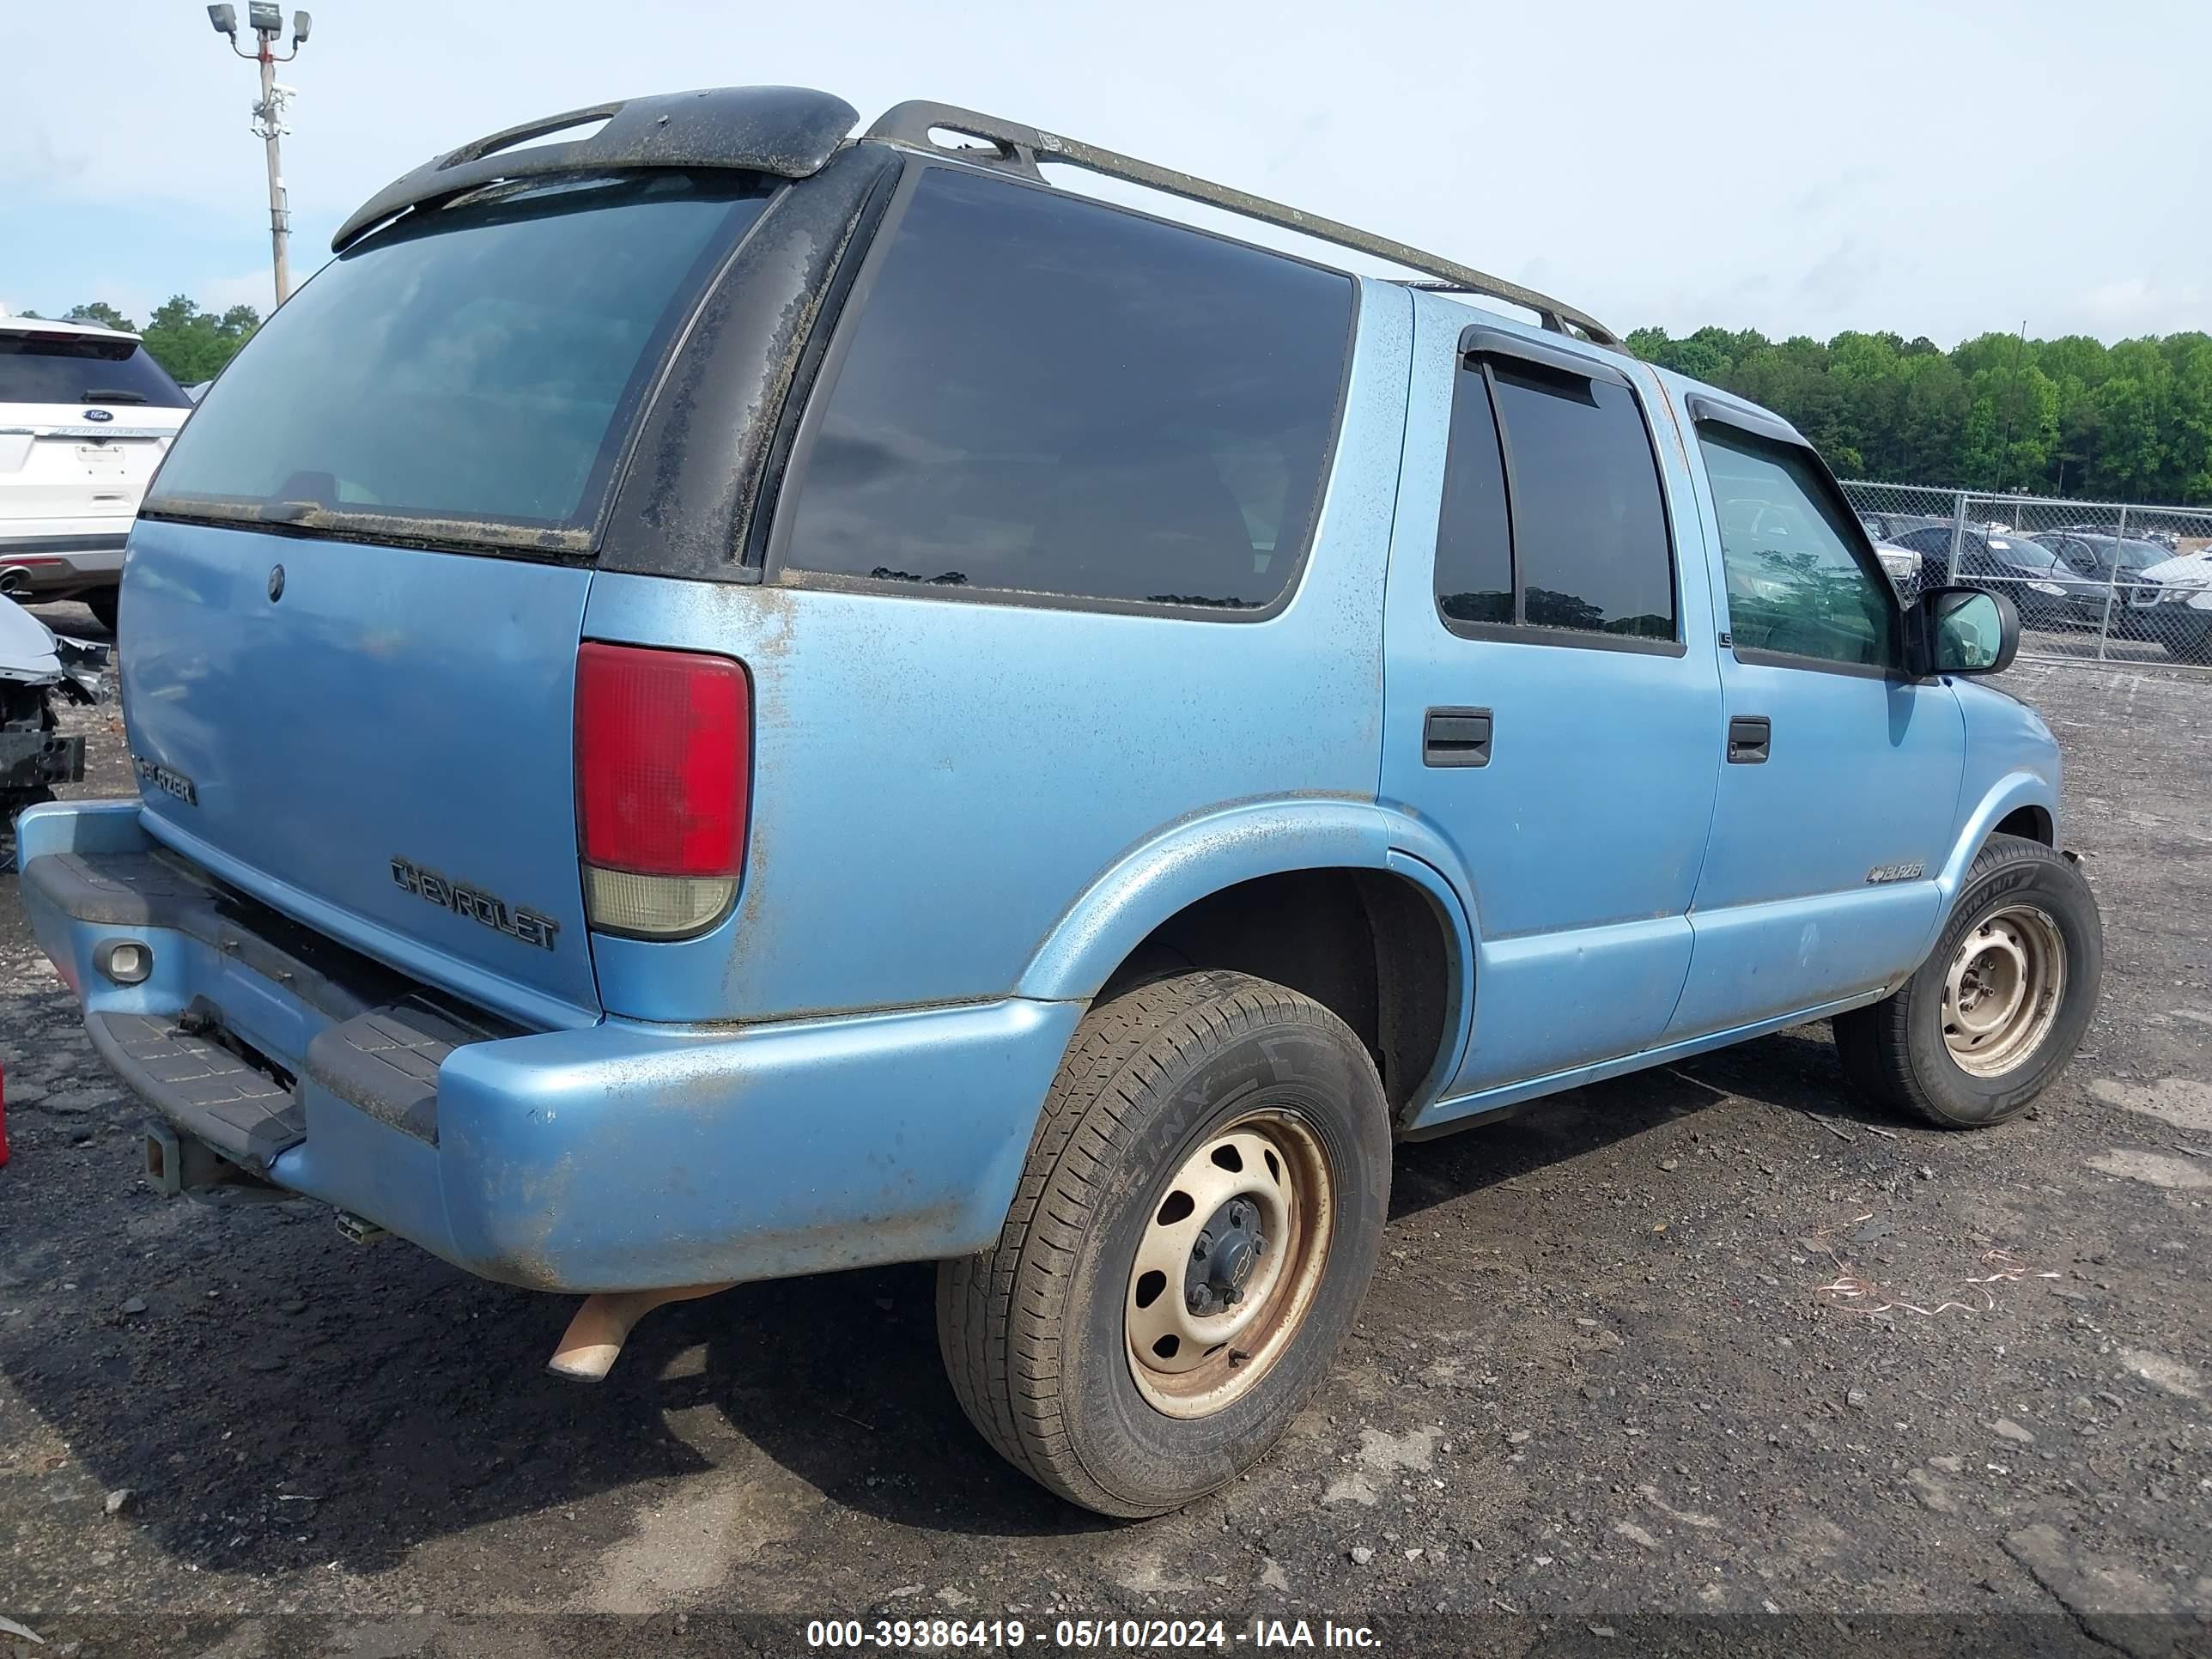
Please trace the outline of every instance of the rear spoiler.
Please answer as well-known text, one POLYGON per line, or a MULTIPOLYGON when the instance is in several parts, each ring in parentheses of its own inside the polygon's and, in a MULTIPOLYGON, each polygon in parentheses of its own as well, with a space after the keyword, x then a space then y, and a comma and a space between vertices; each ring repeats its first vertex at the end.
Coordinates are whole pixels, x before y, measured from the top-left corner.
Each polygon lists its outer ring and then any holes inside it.
POLYGON ((827 163, 859 119, 857 110, 842 100, 815 90, 784 87, 740 87, 617 100, 544 118, 487 136, 428 161, 387 185, 348 218, 331 240, 332 252, 340 253, 370 231, 409 209, 443 203, 490 184, 550 174, 620 171, 642 167, 712 167, 763 173, 793 179, 809 176, 827 163), (594 133, 566 142, 531 146, 528 141, 595 122, 605 122, 594 133))

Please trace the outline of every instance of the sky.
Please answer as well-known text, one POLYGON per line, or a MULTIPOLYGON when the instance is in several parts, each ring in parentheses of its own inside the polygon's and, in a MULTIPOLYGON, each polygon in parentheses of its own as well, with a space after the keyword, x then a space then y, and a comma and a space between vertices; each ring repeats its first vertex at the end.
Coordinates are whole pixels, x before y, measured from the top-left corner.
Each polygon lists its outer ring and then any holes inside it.
MULTIPOLYGON (((837 92, 870 119, 895 101, 919 96, 991 112, 1294 203, 1553 293, 1615 328, 1755 327, 1774 337, 1881 328, 1948 345, 1989 330, 2118 338, 2212 325, 2212 0, 1483 0, 1025 5, 605 3, 605 0, 475 0, 441 5, 319 0, 310 40, 278 78, 298 90, 284 150, 296 283, 323 261, 337 223, 377 188, 432 155, 514 122, 618 96, 718 84, 793 82, 837 92)), ((7 0, 0 89, 0 308, 52 312, 102 299, 138 321, 174 292, 211 307, 270 304, 264 158, 247 126, 257 84, 192 0, 7 0)))

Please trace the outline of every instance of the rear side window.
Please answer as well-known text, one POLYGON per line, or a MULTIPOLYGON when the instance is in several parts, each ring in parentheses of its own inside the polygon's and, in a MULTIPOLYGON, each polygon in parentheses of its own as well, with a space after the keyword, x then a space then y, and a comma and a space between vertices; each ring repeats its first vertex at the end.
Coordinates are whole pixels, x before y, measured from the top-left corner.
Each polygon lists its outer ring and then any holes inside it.
POLYGON ((173 380, 134 338, 56 333, 51 335, 0 333, 0 404, 140 405, 167 408, 188 407, 190 401, 173 380))
POLYGON ((264 325, 209 393, 175 443, 148 507, 206 514, 301 501, 333 512, 436 520, 436 534, 493 541, 548 529, 587 532, 596 520, 636 408, 673 334, 724 252, 764 209, 768 187, 739 177, 653 173, 538 186, 402 221, 332 261, 264 325))
POLYGON ((1318 507, 1350 340, 1353 284, 1343 275, 1054 191, 936 167, 924 171, 864 302, 811 432, 778 526, 784 567, 848 577, 1098 600, 1248 610, 1267 606, 1284 594, 1302 559, 1318 507))
POLYGON ((1671 541, 1651 440, 1634 394, 1626 384, 1504 357, 1468 357, 1456 380, 1433 579, 1438 611, 1448 623, 1463 627, 1507 625, 1557 631, 1559 643, 1577 643, 1576 635, 1672 643, 1678 634, 1671 541))

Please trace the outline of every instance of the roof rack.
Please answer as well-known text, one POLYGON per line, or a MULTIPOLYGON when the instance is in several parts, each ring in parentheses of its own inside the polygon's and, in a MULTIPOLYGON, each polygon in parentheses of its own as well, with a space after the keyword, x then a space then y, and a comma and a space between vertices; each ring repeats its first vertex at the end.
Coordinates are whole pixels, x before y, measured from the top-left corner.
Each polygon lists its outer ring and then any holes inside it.
POLYGON ((1534 311, 1546 329, 1617 348, 1620 338, 1586 313, 1535 290, 1348 225, 1241 191, 1040 130, 964 109, 926 100, 910 100, 894 106, 875 122, 866 137, 905 147, 995 164, 1041 179, 1039 159, 1063 163, 1263 222, 1424 273, 1431 280, 1414 286, 1480 295, 1534 311), (991 155, 939 144, 932 136, 935 129, 983 141, 996 153, 991 155))
MULTIPOLYGON (((783 87, 738 87, 617 100, 548 117, 494 133, 434 158, 390 184, 347 219, 331 240, 336 253, 407 210, 447 202, 497 181, 653 166, 732 167, 804 179, 827 163, 859 117, 847 102, 816 90, 783 87), (604 123, 581 138, 562 138, 569 129, 604 123)), ((868 139, 1012 171, 1042 181, 1040 158, 1186 198, 1366 254, 1424 274, 1409 286, 1486 296, 1532 310, 1549 331, 1617 348, 1620 338, 1586 313, 1533 289, 1346 224, 1230 187, 1017 123, 928 100, 909 100, 888 110, 867 132, 868 139), (983 142, 989 150, 940 145, 932 136, 940 130, 983 142)))

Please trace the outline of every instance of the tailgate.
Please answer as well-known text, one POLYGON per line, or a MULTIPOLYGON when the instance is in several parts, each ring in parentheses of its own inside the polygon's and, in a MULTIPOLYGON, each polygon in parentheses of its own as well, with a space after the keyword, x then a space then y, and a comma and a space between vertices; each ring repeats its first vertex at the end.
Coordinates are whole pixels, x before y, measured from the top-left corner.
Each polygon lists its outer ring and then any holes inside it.
POLYGON ((588 570, 502 558, 310 539, 252 530, 143 520, 134 528, 121 676, 126 724, 150 830, 258 896, 378 957, 528 1022, 572 1024, 599 1008, 581 908, 574 800, 573 684, 588 570))
POLYGON ((132 335, 86 325, 11 318, 0 324, 0 520, 41 520, 129 516, 135 509, 163 452, 191 408, 189 400, 132 335))
POLYGON ((9 520, 128 517, 133 513, 175 427, 141 410, 119 407, 102 423, 88 422, 80 409, 0 405, 0 532, 9 520))

